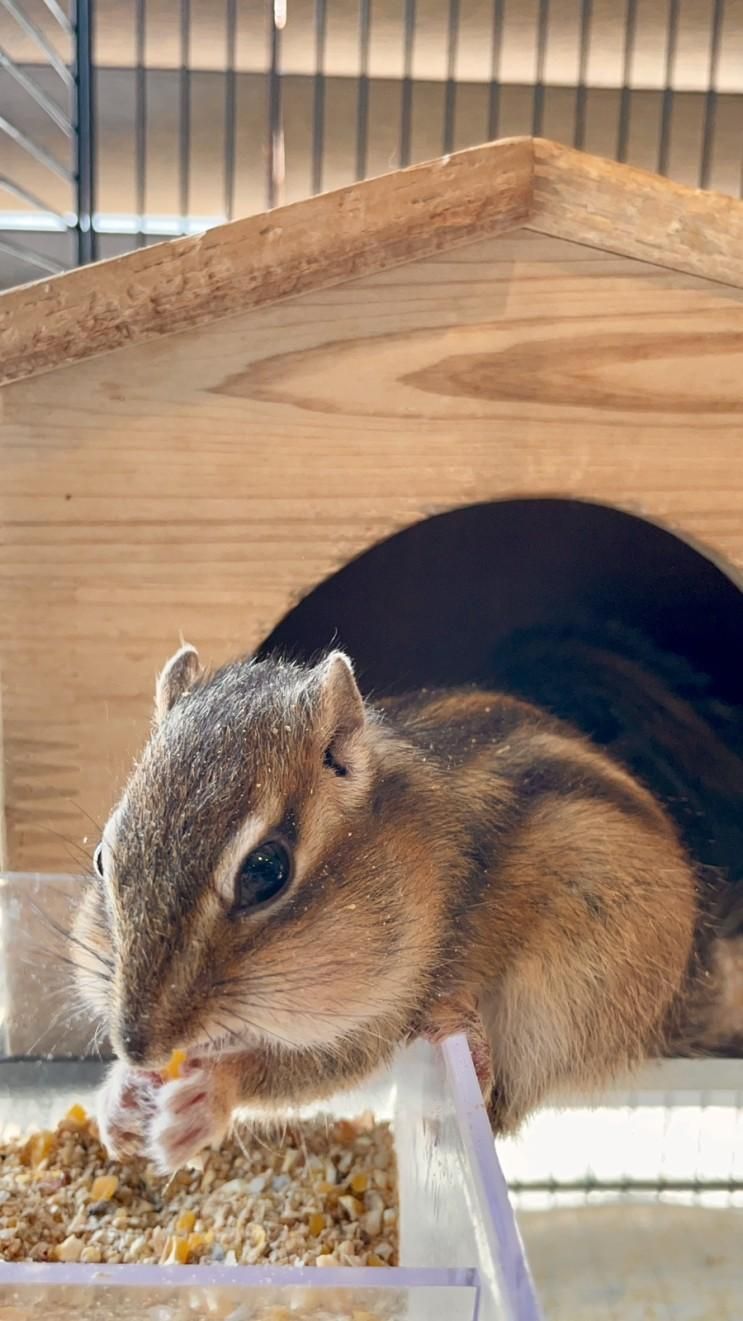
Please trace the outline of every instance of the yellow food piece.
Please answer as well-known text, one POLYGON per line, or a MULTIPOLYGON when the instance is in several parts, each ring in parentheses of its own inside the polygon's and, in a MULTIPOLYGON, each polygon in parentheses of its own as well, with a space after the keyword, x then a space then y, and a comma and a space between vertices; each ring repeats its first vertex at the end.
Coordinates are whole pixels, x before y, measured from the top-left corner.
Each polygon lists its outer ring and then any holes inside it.
POLYGON ((181 1234, 189 1234, 194 1228, 196 1221, 196 1215, 193 1210, 185 1209, 178 1217, 175 1227, 176 1233, 181 1234))
POLYGON ((374 1267, 384 1267, 386 1263, 375 1253, 370 1253, 367 1259, 367 1265, 374 1267))
POLYGON ((167 1240, 160 1259, 160 1264, 166 1265, 173 1264, 188 1264, 190 1252, 188 1241, 186 1238, 172 1236, 167 1240))
POLYGON ((167 1082, 176 1080, 181 1076, 183 1067, 187 1058, 187 1052, 176 1048, 172 1053, 170 1060, 162 1073, 163 1080, 167 1082))
POLYGON ((310 1215, 308 1221, 308 1226, 310 1234, 316 1237, 320 1235, 325 1228, 327 1223, 325 1214, 317 1212, 310 1215))
POLYGON ((96 1178, 93 1183, 91 1189, 91 1197, 94 1202, 104 1202, 111 1201, 118 1189, 119 1181, 117 1177, 113 1175, 104 1175, 96 1178))
POLYGON ((36 1167, 42 1163, 51 1153, 55 1144, 55 1138, 53 1133, 49 1131, 42 1131, 30 1137, 23 1150, 22 1159, 24 1164, 36 1167))
POLYGON ((366 1192, 369 1185, 369 1175, 365 1172, 361 1171, 353 1175, 350 1181, 350 1187, 354 1193, 359 1194, 366 1192))
POLYGON ((79 1104, 74 1104, 68 1111, 65 1117, 66 1121, 81 1127, 85 1125, 88 1121, 88 1115, 84 1107, 79 1104))
POLYGON ((74 1235, 70 1235, 60 1244, 56 1246, 55 1255, 56 1260, 67 1263, 74 1263, 79 1261, 83 1250, 85 1246, 84 1241, 74 1235))
POLYGON ((214 1239, 214 1233, 210 1231, 206 1233, 197 1232, 189 1233, 186 1241, 189 1253, 189 1257, 193 1254, 198 1252, 204 1248, 210 1247, 214 1239))

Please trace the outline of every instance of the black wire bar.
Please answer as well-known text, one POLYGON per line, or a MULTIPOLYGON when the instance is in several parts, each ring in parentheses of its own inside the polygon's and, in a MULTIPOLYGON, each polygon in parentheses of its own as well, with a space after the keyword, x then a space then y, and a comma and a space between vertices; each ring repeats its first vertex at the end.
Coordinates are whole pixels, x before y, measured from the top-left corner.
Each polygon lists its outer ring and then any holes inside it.
POLYGON ((312 159, 312 190, 315 195, 322 190, 324 157, 326 90, 325 58, 327 31, 327 0, 315 0, 315 64, 313 112, 312 159))
POLYGON ((225 44, 225 115, 224 129, 225 151, 224 174, 224 208, 226 217, 231 220, 234 216, 235 196, 236 148, 237 108, 236 97, 236 56, 237 34, 237 0, 227 0, 225 44))
POLYGON ((631 123, 633 66, 636 43, 637 15, 637 0, 627 0, 624 30, 622 85, 620 94, 616 156, 620 164, 627 161, 631 123))
POLYGON ((268 84, 268 127, 266 192, 268 210, 279 204, 283 188, 284 170, 283 90, 281 66, 281 39, 287 17, 286 0, 267 0, 270 26, 270 64, 268 84))
POLYGON ((356 179, 366 178, 368 159, 369 116, 369 61, 371 34, 371 0, 360 0, 359 27, 359 70, 357 95, 356 158, 355 169, 356 179))
POLYGON ((533 90, 532 111, 532 134, 537 137, 543 136, 544 128, 545 80, 546 59, 549 29, 549 0, 539 0, 539 5, 537 27, 537 43, 535 77, 533 90))
POLYGON ((399 164, 401 168, 407 167, 411 160, 413 96, 414 91, 413 76, 413 61, 416 25, 416 0, 405 0, 404 22, 403 73, 401 90, 399 152, 399 164))
POLYGON ((136 63, 135 86, 135 202, 137 217, 137 246, 143 246, 145 242, 146 201, 147 183, 147 101, 146 54, 146 0, 135 0, 135 55, 136 63))
POLYGON ((500 116, 501 86, 501 68, 504 24, 505 18, 505 0, 494 0, 491 42, 490 67, 490 79, 488 101, 488 139, 492 141, 497 138, 500 116))
POLYGON ((445 88, 443 135, 443 153, 448 154, 454 149, 457 87, 456 74, 460 27, 460 0, 449 0, 449 7, 447 41, 447 68, 445 88))
POLYGON ((180 58, 179 81, 179 124, 180 128, 179 141, 179 212, 182 232, 187 232, 189 211, 190 193, 191 123, 191 79, 190 56, 191 0, 180 0, 180 58))
POLYGON ((666 36, 665 73, 661 107, 661 117, 657 165, 658 174, 668 175, 670 157, 672 122, 674 99, 674 80, 678 42, 680 0, 669 0, 668 21, 666 36))
POLYGON ((588 64, 590 53, 592 10, 592 0, 582 0, 581 11, 578 76, 577 81, 575 107, 574 146, 579 149, 584 148, 586 132, 588 64))
POLYGON ((708 72, 708 87, 705 99, 705 104, 699 178, 699 186, 703 189, 709 189, 714 149, 718 96, 717 89, 724 17, 725 0, 715 0, 712 18, 708 72))
POLYGON ((85 264, 97 259, 97 236, 95 228, 96 150, 94 95, 93 30, 95 0, 77 0, 75 18, 75 70, 74 74, 76 142, 76 227, 78 264, 85 264))

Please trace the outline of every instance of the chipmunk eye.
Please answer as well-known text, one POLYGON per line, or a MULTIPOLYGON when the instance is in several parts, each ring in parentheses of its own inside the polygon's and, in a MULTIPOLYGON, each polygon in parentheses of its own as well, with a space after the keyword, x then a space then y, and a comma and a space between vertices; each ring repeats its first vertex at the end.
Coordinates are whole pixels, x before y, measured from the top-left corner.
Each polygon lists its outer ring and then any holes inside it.
POLYGON ((103 845, 101 841, 96 848, 93 857, 93 863, 94 869, 98 877, 103 879, 104 875, 103 862, 103 845))
POLYGON ((249 853, 240 865, 235 881, 235 909, 240 913, 276 899, 286 888, 292 878, 292 860, 289 850, 281 841, 273 840, 264 843, 249 853))

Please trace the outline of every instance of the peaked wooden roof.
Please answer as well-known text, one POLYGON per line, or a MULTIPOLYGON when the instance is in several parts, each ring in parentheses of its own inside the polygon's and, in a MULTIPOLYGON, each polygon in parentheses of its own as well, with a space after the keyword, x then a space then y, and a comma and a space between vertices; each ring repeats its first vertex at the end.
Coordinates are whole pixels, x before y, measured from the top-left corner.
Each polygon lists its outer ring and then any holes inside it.
POLYGON ((0 384, 47 371, 139 341, 188 329, 248 309, 422 258, 445 249, 522 226, 743 289, 743 202, 721 195, 686 188, 655 175, 538 139, 518 138, 494 142, 211 229, 202 235, 180 238, 14 289, 0 296, 0 384))

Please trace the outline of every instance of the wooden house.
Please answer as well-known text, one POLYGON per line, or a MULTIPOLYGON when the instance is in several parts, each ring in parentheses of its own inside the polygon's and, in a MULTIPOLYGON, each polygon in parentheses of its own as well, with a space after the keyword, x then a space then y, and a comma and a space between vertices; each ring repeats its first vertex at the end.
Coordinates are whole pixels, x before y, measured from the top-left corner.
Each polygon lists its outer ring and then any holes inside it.
POLYGON ((481 677, 496 635, 559 602, 568 609, 605 602, 710 669, 721 692, 742 701, 743 608, 736 578, 743 561, 743 205, 536 139, 497 142, 8 292, 0 298, 0 530, 0 682, 2 865, 13 870, 70 870, 68 847, 96 834, 149 722, 154 674, 183 634, 212 662, 269 642, 303 655, 339 638, 353 653, 368 688, 481 677))

